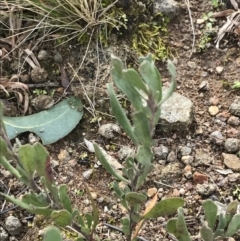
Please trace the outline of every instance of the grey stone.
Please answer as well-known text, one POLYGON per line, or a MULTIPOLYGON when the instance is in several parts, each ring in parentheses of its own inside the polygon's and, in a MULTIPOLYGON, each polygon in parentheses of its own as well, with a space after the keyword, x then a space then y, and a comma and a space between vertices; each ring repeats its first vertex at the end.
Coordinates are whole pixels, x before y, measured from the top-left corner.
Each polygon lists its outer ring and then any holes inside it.
POLYGON ((203 164, 206 165, 210 165, 212 163, 213 159, 210 155, 208 151, 206 150, 201 149, 197 149, 196 151, 195 158, 194 166, 198 166, 203 164))
MULTIPOLYGON (((161 113, 160 122, 162 125, 164 131, 175 130, 187 130, 192 122, 194 118, 193 108, 193 104, 191 100, 177 93, 173 93, 162 105, 161 109, 161 113)), ((166 93, 166 89, 165 88, 163 91, 163 97, 166 93)))
POLYGON ((227 138, 224 144, 224 146, 225 150, 229 153, 237 153, 235 152, 239 151, 240 146, 240 142, 239 139, 235 138, 227 138))
POLYGON ((179 163, 177 162, 172 162, 174 163, 169 163, 168 165, 161 168, 161 174, 156 178, 162 181, 165 181, 169 183, 172 183, 176 181, 176 179, 182 176, 182 169, 179 163))
POLYGON ((240 119, 239 118, 235 116, 232 116, 228 119, 227 123, 233 126, 238 126, 240 123, 240 119))
POLYGON ((153 8, 154 14, 162 13, 163 14, 167 16, 172 19, 172 18, 177 16, 179 12, 180 8, 180 6, 176 1, 172 0, 155 0, 153 3, 153 8))
POLYGON ((85 179, 89 179, 93 172, 93 169, 89 169, 89 170, 83 172, 83 174, 82 174, 85 179))
POLYGON ((114 138, 115 134, 115 133, 119 133, 119 134, 121 133, 121 129, 120 128, 117 124, 111 123, 106 123, 108 124, 101 125, 98 131, 99 134, 108 139, 114 138))
POLYGON ((240 116, 240 97, 237 97, 230 106, 229 109, 230 113, 237 116, 240 116))
POLYGON ((39 60, 47 60, 49 56, 49 53, 45 50, 40 50, 37 57, 38 57, 39 60))
POLYGON ((6 219, 5 224, 7 229, 11 234, 12 235, 19 235, 21 231, 21 227, 22 227, 21 223, 19 219, 13 216, 8 216, 6 219))
POLYGON ((208 196, 212 194, 216 191, 217 187, 215 184, 211 184, 205 183, 203 184, 197 184, 196 189, 199 194, 206 196, 208 196))
POLYGON ((177 159, 177 157, 174 151, 172 151, 168 154, 167 158, 167 162, 175 162, 177 159))
POLYGON ((214 144, 218 145, 222 145, 224 140, 224 137, 223 137, 221 132, 219 131, 215 131, 211 133, 210 136, 210 142, 212 142, 214 144))
POLYGON ((0 227, 0 241, 6 241, 8 237, 8 234, 3 227, 0 227))
POLYGON ((186 156, 191 154, 192 150, 190 147, 185 146, 181 148, 180 151, 181 156, 186 156))
POLYGON ((152 148, 154 149, 153 150, 156 156, 161 159, 164 160, 166 160, 168 153, 169 152, 168 147, 164 146, 165 145, 161 145, 157 147, 152 148))
POLYGON ((222 153, 223 161, 226 166, 234 171, 240 171, 240 160, 236 155, 232 154, 222 153))

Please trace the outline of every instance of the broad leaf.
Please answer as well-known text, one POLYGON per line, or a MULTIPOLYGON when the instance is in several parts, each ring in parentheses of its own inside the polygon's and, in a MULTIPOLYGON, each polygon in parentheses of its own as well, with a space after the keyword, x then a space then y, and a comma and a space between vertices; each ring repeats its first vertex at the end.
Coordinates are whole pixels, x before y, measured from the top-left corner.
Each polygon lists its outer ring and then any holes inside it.
POLYGON ((110 99, 111 107, 112 107, 112 111, 117 120, 120 125, 124 130, 129 137, 131 138, 135 145, 138 145, 138 141, 135 135, 134 134, 133 129, 128 118, 127 117, 115 95, 113 88, 111 84, 108 84, 108 91, 110 99))
POLYGON ((217 218, 217 206, 214 202, 210 200, 207 200, 203 202, 203 206, 206 220, 208 224, 208 227, 212 229, 213 229, 217 218))
POLYGON ((205 225, 200 229, 201 238, 205 241, 213 241, 214 239, 214 237, 212 229, 208 227, 205 225))
POLYGON ((145 194, 141 193, 133 192, 128 192, 130 193, 126 193, 125 197, 127 202, 130 204, 128 205, 132 207, 138 204, 142 204, 146 202, 147 200, 147 196, 145 194))
POLYGON ((28 116, 18 117, 3 117, 3 121, 5 125, 7 134, 10 140, 14 138, 20 134, 28 131, 33 132, 40 137, 44 145, 51 144, 57 141, 62 138, 68 134, 74 129, 81 119, 83 114, 82 105, 81 101, 74 97, 67 99, 62 101, 49 110, 47 110, 34 114, 28 116))
POLYGON ((238 214, 236 214, 232 219, 228 226, 226 233, 224 237, 232 237, 236 232, 240 230, 240 215, 238 214))
POLYGON ((168 198, 164 200, 163 200, 158 203, 146 214, 141 218, 144 219, 155 218, 167 215, 170 215, 176 213, 179 207, 182 207, 184 204, 184 200, 181 198, 168 198))
POLYGON ((170 219, 167 223, 167 230, 168 232, 173 234, 177 239, 179 241, 192 241, 192 240, 188 231, 185 220, 183 213, 183 211, 181 207, 178 210, 178 217, 176 218, 170 219))
POLYGON ((51 218, 57 226, 64 227, 65 227, 71 224, 72 220, 72 217, 70 213, 66 210, 61 210, 57 211, 53 211, 51 215, 51 218))
POLYGON ((150 122, 149 117, 148 119, 145 112, 141 111, 139 112, 134 113, 133 117, 134 129, 134 133, 135 135, 138 139, 143 145, 148 147, 151 146, 152 142, 150 126, 150 122))
POLYGON ((35 159, 36 153, 34 148, 30 144, 26 144, 26 145, 21 146, 18 151, 18 154, 20 162, 22 167, 28 175, 30 179, 32 177, 35 171, 36 167, 35 159))
POLYGON ((62 239, 60 231, 55 227, 51 226, 53 227, 48 227, 45 232, 44 234, 43 241, 63 241, 63 239, 62 239))

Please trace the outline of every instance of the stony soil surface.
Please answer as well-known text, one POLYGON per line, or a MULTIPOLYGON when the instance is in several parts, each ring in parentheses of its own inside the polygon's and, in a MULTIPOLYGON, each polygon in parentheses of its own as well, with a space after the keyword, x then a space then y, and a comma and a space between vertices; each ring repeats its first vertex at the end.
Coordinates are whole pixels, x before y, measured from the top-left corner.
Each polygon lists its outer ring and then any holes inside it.
MULTIPOLYGON (((215 50, 214 37, 201 52, 197 48, 203 34, 205 25, 200 23, 204 14, 213 10, 209 0, 197 1, 191 0, 191 11, 196 34, 195 49, 193 53, 191 48, 193 39, 191 23, 187 7, 183 3, 179 16, 171 21, 169 28, 169 44, 178 73, 178 84, 176 92, 190 99, 194 105, 194 121, 186 131, 178 130, 164 132, 162 126, 158 125, 154 136, 155 144, 154 148, 155 154, 154 169, 147 179, 143 190, 148 193, 150 199, 158 191, 159 200, 165 197, 183 197, 185 201, 185 214, 189 231, 193 236, 197 236, 203 215, 201 204, 203 200, 210 198, 221 203, 226 204, 238 197, 232 193, 238 189, 240 172, 240 160, 237 155, 240 148, 240 106, 238 98, 239 91, 229 88, 234 82, 239 80, 239 49, 237 36, 232 35, 227 37, 223 43, 226 51, 215 50), (235 101, 236 105, 231 104, 235 101)), ((85 213, 91 211, 90 201, 84 191, 86 183, 89 187, 98 206, 101 211, 100 222, 97 231, 102 240, 124 240, 121 234, 103 225, 104 221, 119 227, 121 218, 125 213, 110 187, 110 183, 113 179, 98 163, 94 155, 88 151, 82 138, 96 142, 104 148, 108 153, 122 162, 119 157, 125 146, 132 147, 130 140, 122 133, 114 133, 113 137, 107 138, 102 136, 98 131, 100 126, 110 123, 116 123, 112 116, 106 90, 106 83, 111 82, 109 60, 109 52, 119 56, 128 63, 132 64, 135 59, 127 40, 118 42, 106 49, 99 50, 99 61, 95 45, 90 47, 85 64, 78 71, 81 83, 75 78, 70 87, 68 94, 73 94, 82 98, 85 106, 85 113, 83 118, 76 128, 66 137, 54 144, 46 146, 51 156, 57 182, 67 184, 73 204, 85 213), (90 104, 88 98, 94 101, 94 109, 90 104)), ((41 239, 40 230, 46 226, 46 220, 32 220, 32 216, 0 198, 0 224, 7 233, 10 240, 20 240, 24 241, 41 239), (10 215, 20 220, 20 230, 15 234, 8 225, 10 215)), ((145 223, 140 235, 149 241, 158 240, 176 240, 165 232, 166 218, 159 218, 145 223)), ((73 48, 59 49, 55 60, 62 56, 69 76, 73 74, 72 68, 66 63, 71 63, 74 69, 78 67, 85 51, 77 45, 73 48)), ((10 173, 0 168, 0 190, 18 196, 25 191, 25 187, 14 179, 10 173)), ((166 70, 166 63, 157 61, 157 65, 163 77, 164 85, 168 84, 168 74, 166 70)), ((223 18, 212 24, 217 30, 223 22, 223 18)), ((27 135, 22 135, 20 140, 28 142, 27 135)), ((131 108, 126 106, 126 110, 130 115, 131 108)), ((122 95, 121 99, 124 104, 125 99, 122 95)), ((43 48, 39 47, 36 54, 43 48)))

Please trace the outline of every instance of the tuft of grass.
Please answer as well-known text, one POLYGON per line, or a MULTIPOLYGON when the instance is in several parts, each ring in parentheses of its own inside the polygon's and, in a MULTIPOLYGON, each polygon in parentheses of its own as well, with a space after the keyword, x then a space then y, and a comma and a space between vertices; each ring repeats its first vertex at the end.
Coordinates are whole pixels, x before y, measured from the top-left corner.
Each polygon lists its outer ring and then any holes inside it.
POLYGON ((240 89, 240 81, 235 81, 231 88, 234 89, 240 89))
POLYGON ((118 29, 121 27, 126 27, 124 21, 124 16, 123 12, 114 6, 117 1, 111 0, 47 0, 49 1, 41 0, 22 0, 18 1, 3 1, 0 5, 0 12, 4 12, 5 19, 8 17, 10 21, 21 13, 21 17, 17 27, 13 26, 5 21, 0 22, 12 31, 11 35, 18 36, 25 35, 29 38, 37 33, 44 39, 56 40, 60 45, 73 39, 80 41, 90 35, 90 32, 98 30, 99 38, 101 35, 101 30, 106 31, 110 31, 113 29, 118 29), (27 28, 23 27, 22 23, 29 25, 27 28))

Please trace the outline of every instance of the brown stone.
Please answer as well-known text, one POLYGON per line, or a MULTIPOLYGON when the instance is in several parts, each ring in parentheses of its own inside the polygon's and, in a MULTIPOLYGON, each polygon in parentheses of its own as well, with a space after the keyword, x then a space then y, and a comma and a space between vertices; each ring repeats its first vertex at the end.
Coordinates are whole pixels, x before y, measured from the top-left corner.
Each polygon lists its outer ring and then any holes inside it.
POLYGON ((208 181, 208 176, 204 174, 197 172, 196 171, 193 175, 193 179, 195 183, 200 184, 202 184, 206 181, 208 181))
POLYGON ((234 171, 240 171, 240 160, 236 155, 232 154, 222 153, 223 161, 226 166, 234 171))

